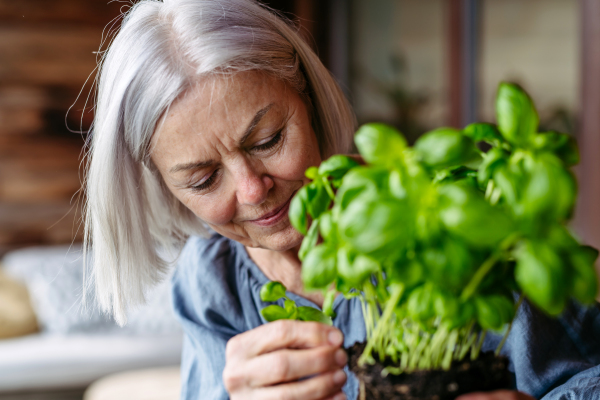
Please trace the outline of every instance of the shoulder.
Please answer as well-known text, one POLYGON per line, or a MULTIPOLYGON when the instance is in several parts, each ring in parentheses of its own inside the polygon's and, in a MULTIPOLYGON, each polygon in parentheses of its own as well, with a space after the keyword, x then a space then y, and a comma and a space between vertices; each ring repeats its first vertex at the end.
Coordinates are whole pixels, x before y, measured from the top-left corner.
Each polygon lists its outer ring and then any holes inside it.
POLYGON ((210 238, 190 237, 183 249, 178 260, 176 270, 172 279, 173 300, 175 311, 184 325, 188 324, 201 325, 212 330, 222 330, 223 334, 234 335, 244 330, 242 312, 240 306, 238 278, 244 260, 239 253, 238 248, 231 240, 214 233, 210 238))
POLYGON ((177 263, 177 272, 185 274, 193 273, 197 273, 199 268, 202 270, 207 269, 206 273, 215 269, 210 267, 216 264, 228 264, 235 260, 235 247, 230 239, 224 237, 215 233, 207 238, 195 236, 189 238, 182 250, 177 263))

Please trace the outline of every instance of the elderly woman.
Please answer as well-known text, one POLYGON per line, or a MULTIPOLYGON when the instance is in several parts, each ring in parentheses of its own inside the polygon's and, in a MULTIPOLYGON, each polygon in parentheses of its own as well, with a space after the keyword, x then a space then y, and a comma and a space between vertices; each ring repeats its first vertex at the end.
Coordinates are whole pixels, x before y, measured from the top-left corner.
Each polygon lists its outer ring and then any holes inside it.
MULTIPOLYGON (((132 7, 102 60, 87 182, 86 242, 93 247, 93 277, 99 304, 123 325, 127 308, 143 301, 145 289, 163 278, 170 260, 159 257, 157 248, 176 248, 187 241, 179 257, 173 283, 174 305, 186 333, 182 361, 182 399, 356 399, 357 380, 343 371, 348 359, 342 347, 365 339, 362 315, 358 301, 336 297, 334 327, 315 323, 287 321, 265 324, 259 312, 262 307, 258 290, 271 279, 283 282, 298 305, 322 306, 321 295, 303 292, 297 253, 303 237, 290 225, 287 215, 291 198, 306 181, 304 171, 332 154, 349 152, 355 124, 351 109, 335 81, 291 25, 267 8, 251 0, 143 0, 132 7)), ((513 358, 517 388, 541 397, 578 372, 599 363, 566 338, 565 330, 529 309, 520 314, 506 349, 513 358), (537 345, 530 339, 541 332, 566 343, 560 354, 568 371, 550 365, 546 358, 549 338, 537 345)), ((531 398, 517 391, 501 391, 464 398, 510 400, 531 398)), ((561 395, 571 389, 566 385, 551 393, 561 395)), ((585 351, 597 351, 599 343, 585 339, 594 345, 585 351)), ((488 349, 500 339, 491 337, 488 349)))

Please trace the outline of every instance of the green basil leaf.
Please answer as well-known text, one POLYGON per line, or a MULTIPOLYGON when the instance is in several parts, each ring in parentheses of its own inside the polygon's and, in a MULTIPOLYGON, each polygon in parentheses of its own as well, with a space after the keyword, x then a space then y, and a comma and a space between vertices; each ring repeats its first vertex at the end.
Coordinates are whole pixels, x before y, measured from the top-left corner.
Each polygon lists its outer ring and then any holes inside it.
POLYGON ((319 174, 319 169, 317 168, 318 167, 312 166, 308 168, 305 173, 305 176, 310 179, 313 180, 317 178, 319 174))
POLYGON ((422 250, 419 256, 422 263, 426 269, 425 275, 429 281, 454 293, 459 293, 469 281, 481 262, 476 252, 472 251, 464 242, 447 235, 438 246, 428 247, 422 250))
POLYGON ((324 241, 331 243, 337 243, 338 240, 337 235, 335 223, 333 217, 333 211, 329 210, 321 214, 319 218, 319 229, 322 237, 324 241))
POLYGON ((441 169, 454 166, 464 165, 480 158, 479 151, 472 140, 461 132, 452 128, 440 128, 429 132, 420 137, 415 143, 414 148, 424 164, 435 169, 441 169))
POLYGON ((448 231, 475 246, 491 247, 496 245, 513 231, 514 227, 509 215, 500 208, 493 206, 486 201, 481 193, 465 185, 453 184, 440 186, 439 191, 443 201, 439 214, 441 220, 448 231))
POLYGON ((579 152, 577 146, 576 140, 572 136, 565 134, 551 131, 551 132, 540 133, 535 137, 534 144, 537 150, 548 151, 553 153, 568 167, 573 166, 578 164, 580 160, 579 152))
POLYGON ((515 252, 517 263, 515 270, 515 277, 517 282, 527 297, 536 305, 549 314, 554 315, 558 315, 564 308, 567 296, 569 277, 564 268, 560 256, 555 252, 553 248, 542 242, 527 241, 520 246, 515 252))
POLYGON ((324 176, 331 177, 334 179, 339 179, 343 177, 349 170, 359 165, 359 163, 353 159, 347 156, 343 155, 335 155, 322 162, 318 169, 319 175, 324 176))
POLYGON ((405 199, 408 195, 408 189, 405 185, 404 178, 399 170, 395 170, 390 171, 389 180, 389 188, 391 195, 398 199, 405 199))
POLYGON ((294 320, 298 319, 298 308, 293 300, 287 299, 284 302, 284 308, 286 312, 287 312, 289 316, 288 319, 290 319, 294 320))
POLYGON ((362 166, 358 166, 349 171, 342 180, 342 184, 336 194, 336 202, 343 210, 356 200, 357 197, 365 194, 369 196, 389 196, 389 190, 390 172, 386 169, 378 167, 362 166))
POLYGON ((538 216, 543 219, 566 220, 571 217, 575 203, 577 190, 576 180, 568 170, 564 168, 560 160, 551 154, 546 153, 535 157, 531 157, 526 164, 526 175, 527 181, 525 186, 522 190, 522 197, 523 211, 526 215, 533 216, 538 216))
POLYGON ((425 277, 425 273, 423 265, 415 259, 411 260, 393 261, 383 265, 386 273, 387 283, 402 283, 407 287, 411 287, 421 283, 425 277))
POLYGON ((335 318, 335 312, 333 311, 333 307, 337 292, 335 289, 331 289, 329 290, 328 290, 324 297, 323 308, 323 313, 327 316, 333 318, 335 318))
POLYGON ((458 312, 454 315, 450 317, 445 318, 444 323, 449 330, 450 330, 467 326, 476 316, 476 309, 474 299, 470 299, 459 303, 458 308, 458 312))
POLYGON ((562 160, 564 164, 568 167, 577 165, 580 161, 580 157, 579 152, 575 138, 569 135, 569 140, 562 146, 559 147, 554 150, 554 154, 560 159, 562 160))
POLYGON ((293 319, 289 313, 282 307, 278 305, 269 305, 261 310, 261 314, 268 322, 272 322, 277 320, 286 319, 293 319))
POLYGON ((286 296, 286 290, 285 286, 281 283, 277 281, 269 282, 262 286, 260 293, 260 297, 263 302, 274 302, 286 296))
POLYGON ((309 230, 306 236, 303 240, 300 248, 298 254, 299 259, 303 261, 309 251, 316 246, 318 239, 319 225, 320 219, 313 221, 309 230))
POLYGON ((339 248, 337 255, 337 263, 338 273, 341 278, 350 285, 354 287, 359 288, 365 280, 369 278, 373 274, 380 270, 380 264, 375 260, 367 256, 363 255, 352 256, 347 248, 339 248))
POLYGON ((414 223, 411 219, 414 213, 411 209, 409 202, 405 200, 389 200, 374 196, 368 197, 364 196, 359 199, 355 199, 346 209, 341 212, 338 224, 341 237, 355 249, 366 254, 375 253, 390 255, 402 250, 412 238, 414 223))
POLYGON ((500 163, 493 169, 493 179, 495 184, 500 190, 503 198, 510 207, 514 215, 521 216, 523 212, 520 200, 522 189, 526 185, 523 181, 524 175, 518 171, 514 171, 515 166, 500 163))
POLYGON ((332 326, 332 319, 319 310, 312 307, 300 306, 298 309, 298 318, 302 321, 312 321, 321 323, 332 326))
POLYGON ((324 186, 324 183, 320 181, 314 181, 307 186, 307 203, 306 207, 309 214, 315 219, 319 217, 323 212, 327 210, 332 200, 324 186))
POLYGON ((410 316, 417 321, 426 322, 435 316, 434 301, 434 289, 429 285, 423 285, 414 289, 409 295, 407 301, 407 311, 410 316))
POLYGON ((570 259, 573 270, 573 278, 571 290, 572 295, 580 302, 584 304, 593 304, 598 294, 598 280, 595 268, 595 262, 598 256, 598 250, 588 246, 582 246, 571 252, 570 259))
POLYGON ((452 319, 456 317, 459 313, 460 305, 459 299, 455 296, 448 292, 443 291, 439 290, 434 295, 434 308, 436 315, 444 319, 452 319))
POLYGON ((391 126, 379 123, 371 123, 363 125, 359 128, 355 135, 354 141, 362 157, 369 163, 389 166, 393 166, 401 157, 403 152, 407 145, 405 139, 400 132, 391 126))
POLYGON ((302 277, 304 284, 307 289, 319 289, 327 287, 336 278, 336 248, 322 244, 310 250, 303 261, 302 268, 302 277))
POLYGON ((514 146, 522 148, 527 148, 531 147, 539 125, 539 118, 533 102, 526 92, 516 84, 506 83, 504 82, 499 85, 496 103, 496 109, 498 128, 504 138, 514 146))
POLYGON ((309 187, 305 186, 298 190, 298 191, 291 201, 289 209, 289 216, 290 222, 294 228, 304 235, 308 234, 307 233, 308 225, 307 214, 308 192, 308 188, 309 187))
POLYGON ((477 315, 477 320, 480 326, 485 330, 490 330, 499 331, 503 328, 505 321, 505 315, 506 311, 501 303, 493 296, 479 296, 474 299, 477 315))
POLYGON ((491 145, 498 147, 500 146, 503 140, 502 136, 498 130, 494 125, 487 123, 472 123, 463 129, 464 134, 470 138, 475 142, 479 142, 483 141, 488 143, 491 145))
POLYGON ((499 167, 506 165, 508 158, 508 153, 502 149, 498 148, 491 148, 483 157, 483 161, 478 170, 477 178, 479 183, 483 186, 487 185, 487 182, 493 177, 496 170, 499 167))

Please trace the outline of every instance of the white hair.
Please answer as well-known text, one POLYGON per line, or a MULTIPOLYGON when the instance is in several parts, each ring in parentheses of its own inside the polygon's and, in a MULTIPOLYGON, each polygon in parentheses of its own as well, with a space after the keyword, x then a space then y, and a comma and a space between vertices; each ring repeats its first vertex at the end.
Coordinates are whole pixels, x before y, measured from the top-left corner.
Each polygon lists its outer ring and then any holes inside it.
POLYGON ((176 247, 191 235, 207 235, 207 226, 170 193, 149 158, 151 138, 162 116, 172 103, 202 77, 218 74, 234 74, 241 71, 258 70, 271 74, 288 83, 308 100, 313 125, 323 157, 350 151, 356 123, 349 104, 334 79, 288 21, 253 0, 144 0, 137 3, 126 13, 120 29, 100 62, 95 118, 92 130, 86 179, 87 197, 85 220, 85 249, 91 249, 91 281, 95 287, 96 300, 103 312, 112 313, 119 324, 125 324, 127 307, 144 302, 145 289, 163 279, 168 264, 157 252, 158 247, 176 247))

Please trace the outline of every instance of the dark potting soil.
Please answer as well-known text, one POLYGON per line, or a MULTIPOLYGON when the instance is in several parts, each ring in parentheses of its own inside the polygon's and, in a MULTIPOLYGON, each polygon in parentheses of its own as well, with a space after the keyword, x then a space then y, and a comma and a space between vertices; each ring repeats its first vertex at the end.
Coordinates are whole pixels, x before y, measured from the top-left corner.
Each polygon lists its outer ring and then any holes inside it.
POLYGON ((477 359, 472 361, 468 358, 462 361, 456 361, 452 363, 450 370, 419 371, 397 375, 389 374, 385 377, 381 377, 381 372, 388 364, 381 364, 358 366, 358 360, 365 346, 364 342, 355 344, 347 349, 350 370, 357 376, 360 381, 361 391, 358 400, 453 400, 458 396, 463 394, 481 391, 489 391, 509 388, 511 383, 511 374, 508 370, 508 359, 504 357, 496 357, 493 352, 481 353, 477 359))

